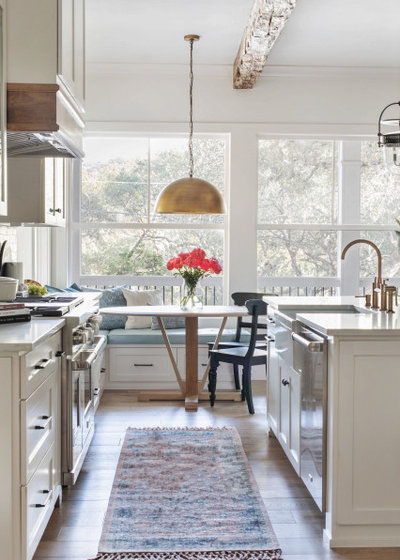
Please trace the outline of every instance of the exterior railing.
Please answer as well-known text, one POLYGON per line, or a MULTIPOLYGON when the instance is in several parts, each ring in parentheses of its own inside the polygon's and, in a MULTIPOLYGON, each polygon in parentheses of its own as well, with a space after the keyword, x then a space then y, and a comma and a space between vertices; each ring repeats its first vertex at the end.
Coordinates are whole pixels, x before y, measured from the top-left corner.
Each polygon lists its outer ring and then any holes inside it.
MULTIPOLYGON (((121 285, 133 289, 161 289, 163 303, 175 305, 179 304, 183 294, 183 282, 180 277, 168 276, 81 276, 80 281, 81 285, 103 289, 121 285)), ((284 296, 330 296, 339 295, 340 279, 336 277, 319 278, 313 277, 258 277, 257 286, 259 291, 284 296)), ((223 276, 204 278, 199 284, 199 293, 205 305, 217 305, 223 303, 223 276)), ((366 293, 372 285, 372 278, 361 278, 360 283, 360 289, 362 293, 366 293)), ((400 278, 392 278, 387 283, 400 288, 400 278)))
MULTIPOLYGON (((103 289, 118 286, 123 286, 132 289, 146 290, 153 289, 161 290, 163 303, 167 305, 178 305, 183 296, 183 281, 181 277, 169 276, 127 276, 81 276, 80 281, 81 285, 90 287, 103 289)), ((202 279, 198 286, 199 297, 201 297, 204 305, 217 305, 223 303, 223 277, 211 277, 202 279)))
POLYGON ((257 290, 282 296, 330 296, 337 295, 340 284, 340 278, 293 277, 258 277, 257 290))

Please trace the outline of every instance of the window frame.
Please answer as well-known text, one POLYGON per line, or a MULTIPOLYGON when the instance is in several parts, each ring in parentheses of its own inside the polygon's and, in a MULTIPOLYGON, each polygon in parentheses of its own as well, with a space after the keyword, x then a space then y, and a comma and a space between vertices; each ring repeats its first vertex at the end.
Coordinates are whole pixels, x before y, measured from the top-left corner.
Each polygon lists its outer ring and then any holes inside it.
MULTIPOLYGON (((259 231, 336 231, 338 239, 337 248, 337 274, 333 277, 272 277, 257 276, 257 285, 259 289, 266 290, 273 285, 277 292, 284 293, 283 288, 287 287, 290 294, 294 288, 301 287, 307 294, 307 288, 314 295, 321 289, 323 294, 325 287, 339 288, 341 295, 357 295, 361 286, 363 292, 370 284, 370 279, 366 277, 360 277, 360 261, 358 252, 346 256, 346 268, 340 258, 343 247, 350 241, 361 237, 363 232, 380 231, 385 232, 394 230, 396 225, 361 223, 360 205, 361 187, 360 171, 362 163, 361 156, 361 142, 377 140, 374 136, 363 135, 356 138, 314 135, 272 135, 258 134, 257 150, 261 139, 274 140, 311 140, 332 141, 336 144, 335 148, 338 155, 337 172, 339 194, 337 220, 337 224, 301 223, 258 223, 258 201, 257 205, 257 238, 259 231), (358 174, 357 191, 358 199, 354 205, 354 188, 352 188, 354 177, 354 170, 358 174)), ((390 278, 392 284, 400 287, 400 277, 390 278)), ((257 183, 257 194, 260 187, 257 183)))
MULTIPOLYGON (((122 284, 127 284, 133 286, 176 286, 181 284, 182 280, 169 275, 162 276, 112 275, 82 275, 81 264, 82 255, 81 232, 88 229, 123 229, 127 230, 148 229, 178 230, 185 229, 223 231, 223 239, 224 271, 228 269, 228 232, 229 222, 228 218, 229 210, 223 217, 223 222, 218 224, 183 222, 176 223, 168 222, 150 222, 149 210, 150 204, 146 213, 148 222, 85 222, 81 220, 82 170, 82 163, 75 160, 72 173, 73 177, 69 203, 70 210, 68 225, 70 234, 69 245, 69 255, 70 269, 69 282, 75 282, 85 285, 108 286, 122 284)), ((187 133, 165 132, 161 133, 153 132, 149 133, 139 132, 89 132, 85 133, 85 138, 147 138, 149 147, 151 138, 172 138, 187 139, 187 133)), ((230 137, 228 133, 210 133, 203 132, 194 134, 194 138, 222 139, 225 143, 224 166, 224 175, 223 179, 224 189, 223 196, 227 210, 229 208, 230 166, 230 137)), ((221 278, 222 282, 223 303, 227 301, 227 274, 221 274, 223 276, 206 278, 202 280, 203 285, 221 287, 221 278)), ((148 195, 150 201, 150 174, 148 174, 148 195)))

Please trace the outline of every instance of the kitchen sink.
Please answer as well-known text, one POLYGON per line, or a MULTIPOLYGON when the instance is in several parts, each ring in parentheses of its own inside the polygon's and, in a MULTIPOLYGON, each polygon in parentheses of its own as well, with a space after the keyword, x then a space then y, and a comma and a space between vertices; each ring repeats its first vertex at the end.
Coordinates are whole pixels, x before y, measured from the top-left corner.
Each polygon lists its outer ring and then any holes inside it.
POLYGON ((372 309, 358 307, 351 305, 343 305, 339 306, 320 307, 316 308, 314 307, 306 310, 302 310, 301 313, 322 313, 351 314, 364 314, 373 313, 372 309))
POLYGON ((349 303, 344 305, 324 305, 306 306, 308 305, 295 306, 291 309, 286 309, 281 312, 289 317, 295 319, 297 314, 356 314, 367 314, 374 313, 374 311, 370 309, 362 307, 358 307, 349 303))

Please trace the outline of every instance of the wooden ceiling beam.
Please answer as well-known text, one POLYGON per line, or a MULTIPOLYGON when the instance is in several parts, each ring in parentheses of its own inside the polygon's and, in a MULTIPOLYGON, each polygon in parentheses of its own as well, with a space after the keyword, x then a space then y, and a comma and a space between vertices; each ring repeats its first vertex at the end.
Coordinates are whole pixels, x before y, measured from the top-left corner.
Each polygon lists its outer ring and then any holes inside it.
POLYGON ((255 0, 234 64, 233 79, 233 85, 235 89, 251 89, 255 84, 258 77, 261 73, 271 50, 275 42, 290 16, 296 5, 296 0, 255 0))

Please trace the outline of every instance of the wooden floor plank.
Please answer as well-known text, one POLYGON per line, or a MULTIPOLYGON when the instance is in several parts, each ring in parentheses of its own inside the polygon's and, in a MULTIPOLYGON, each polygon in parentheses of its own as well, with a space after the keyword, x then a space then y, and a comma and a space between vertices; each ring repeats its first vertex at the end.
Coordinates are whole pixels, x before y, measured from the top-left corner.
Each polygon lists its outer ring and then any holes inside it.
POLYGON ((265 418, 265 398, 262 393, 263 382, 254 382, 256 415, 249 415, 245 402, 217 402, 212 410, 207 403, 200 402, 197 413, 186 412, 180 402, 137 402, 137 393, 130 391, 105 391, 96 418, 96 431, 80 476, 75 487, 64 490, 64 500, 60 508, 56 509, 35 555, 33 560, 86 560, 96 555, 98 542, 121 446, 127 427, 187 426, 192 427, 234 426, 238 429, 272 524, 282 547, 284 560, 400 560, 400 549, 350 549, 330 550, 322 538, 323 517, 294 471, 275 438, 268 437, 265 418))

